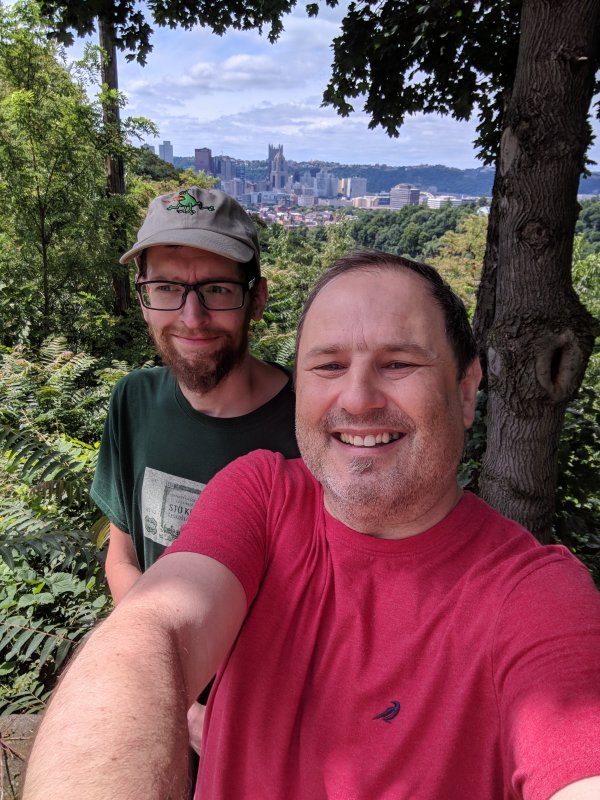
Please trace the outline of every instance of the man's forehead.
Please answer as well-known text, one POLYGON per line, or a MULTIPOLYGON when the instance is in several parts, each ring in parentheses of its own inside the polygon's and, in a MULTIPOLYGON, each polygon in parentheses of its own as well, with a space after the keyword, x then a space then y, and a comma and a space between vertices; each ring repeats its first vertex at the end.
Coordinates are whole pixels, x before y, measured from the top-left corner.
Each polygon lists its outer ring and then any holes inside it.
POLYGON ((314 300, 306 315, 305 326, 327 322, 333 325, 354 322, 352 314, 367 312, 366 319, 377 319, 378 314, 388 313, 397 316, 399 322, 407 317, 434 317, 441 314, 439 307, 424 279, 408 270, 391 269, 380 269, 358 270, 337 276, 324 286, 314 300))

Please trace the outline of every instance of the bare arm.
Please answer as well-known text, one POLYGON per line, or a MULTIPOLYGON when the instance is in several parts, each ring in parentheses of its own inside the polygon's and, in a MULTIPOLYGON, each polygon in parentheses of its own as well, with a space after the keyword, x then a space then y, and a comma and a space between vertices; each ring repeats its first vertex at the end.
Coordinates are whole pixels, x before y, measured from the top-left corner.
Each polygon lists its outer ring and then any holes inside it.
POLYGON ((567 786, 550 797, 549 800, 600 800, 600 775, 578 781, 567 786))
POLYGON ((246 613, 246 594, 235 576, 221 564, 207 557, 190 553, 175 553, 161 560, 143 575, 123 601, 87 642, 64 676, 45 715, 33 747, 26 776, 23 800, 117 800, 134 797, 146 800, 187 800, 187 735, 186 710, 217 669, 236 636, 246 613))
POLYGON ((111 522, 110 527, 110 535, 105 567, 107 580, 115 605, 119 603, 125 595, 142 574, 132 540, 130 535, 124 532, 111 522))

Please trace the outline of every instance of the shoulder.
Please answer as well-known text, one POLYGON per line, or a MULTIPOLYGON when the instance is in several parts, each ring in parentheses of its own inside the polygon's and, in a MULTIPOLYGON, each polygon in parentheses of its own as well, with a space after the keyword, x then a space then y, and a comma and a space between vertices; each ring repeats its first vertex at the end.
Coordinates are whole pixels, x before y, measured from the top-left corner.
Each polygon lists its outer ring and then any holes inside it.
POLYGON ((215 503, 223 510, 222 501, 224 497, 236 497, 240 502, 270 508, 296 502, 313 494, 319 495, 320 486, 308 470, 300 458, 287 458, 281 453, 262 449, 253 451, 234 460, 213 477, 201 495, 202 503, 211 502, 215 503))
POLYGON ((151 368, 143 368, 133 370, 118 381, 113 390, 113 398, 118 399, 126 396, 145 395, 158 392, 173 386, 174 380, 169 370, 164 367, 155 367, 151 368))
POLYGON ((258 449, 236 459, 218 473, 218 477, 226 475, 230 478, 249 476, 253 478, 259 477, 267 483, 274 484, 279 482, 286 483, 302 482, 307 481, 317 483, 300 458, 289 459, 279 452, 263 449, 258 449))
POLYGON ((463 556, 470 566, 473 575, 478 575, 487 595, 493 595, 504 613, 511 612, 518 615, 529 604, 532 594, 544 599, 549 608, 557 603, 564 603, 564 591, 582 592, 594 603, 600 598, 586 568, 563 545, 543 545, 524 527, 499 513, 475 495, 466 492, 456 511, 453 521, 456 529, 469 532, 464 540, 463 556))

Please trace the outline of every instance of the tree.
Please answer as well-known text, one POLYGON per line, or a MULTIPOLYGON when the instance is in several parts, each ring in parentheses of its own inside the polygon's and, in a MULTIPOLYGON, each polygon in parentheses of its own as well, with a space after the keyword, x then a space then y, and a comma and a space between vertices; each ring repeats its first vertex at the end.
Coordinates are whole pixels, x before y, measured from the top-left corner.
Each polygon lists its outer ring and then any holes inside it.
POLYGON ((335 39, 332 77, 323 98, 345 116, 353 109, 350 100, 364 95, 372 127, 379 125, 395 137, 406 115, 420 111, 447 114, 466 120, 477 108, 480 156, 497 166, 484 266, 479 292, 475 325, 481 356, 487 368, 488 409, 488 440, 480 483, 480 494, 498 509, 525 525, 543 540, 549 540, 554 509, 558 443, 566 406, 578 390, 594 343, 595 324, 573 291, 570 272, 577 203, 577 189, 591 135, 587 117, 595 89, 599 55, 600 0, 482 0, 478 3, 411 0, 353 0, 343 21, 341 36, 335 39))
POLYGON ((465 303, 471 319, 475 310, 475 297, 480 278, 481 267, 484 257, 487 226, 487 217, 477 214, 472 214, 461 221, 458 225, 456 230, 448 230, 436 243, 436 254, 428 261, 436 267, 465 303))
POLYGON ((41 306, 36 310, 46 334, 63 274, 62 265, 69 238, 68 228, 83 215, 98 191, 98 179, 101 174, 96 133, 98 120, 96 108, 88 102, 83 89, 57 61, 56 45, 48 43, 33 6, 18 5, 12 10, 0 9, 0 172, 2 176, 0 191, 2 214, 18 244, 21 258, 20 281, 30 280, 39 287, 41 306))
MULTIPOLYGON (((68 337, 71 346, 82 346, 97 355, 102 348, 113 355, 140 338, 142 324, 135 335, 132 326, 138 314, 117 318, 112 317, 112 264, 116 258, 111 221, 115 201, 105 197, 104 156, 112 146, 103 127, 101 105, 88 99, 85 87, 96 76, 92 63, 89 70, 81 65, 67 66, 57 42, 48 40, 47 31, 33 3, 19 2, 9 9, 0 8, 0 345, 11 347, 17 344, 38 345, 48 334, 59 333, 68 337)), ((148 201, 140 208, 134 195, 119 202, 119 214, 128 224, 127 240, 134 236, 148 201)), ((136 136, 141 121, 124 119, 124 130, 136 136)))

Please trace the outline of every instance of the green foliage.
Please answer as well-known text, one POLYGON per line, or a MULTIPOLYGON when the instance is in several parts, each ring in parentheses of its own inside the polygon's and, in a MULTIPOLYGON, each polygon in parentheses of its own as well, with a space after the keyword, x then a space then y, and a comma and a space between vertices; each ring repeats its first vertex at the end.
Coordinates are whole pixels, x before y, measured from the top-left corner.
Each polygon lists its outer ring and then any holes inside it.
POLYGON ((130 161, 130 167, 133 173, 141 177, 149 180, 158 181, 170 179, 176 181, 180 181, 180 171, 172 165, 162 159, 145 147, 135 148, 135 155, 130 161))
POLYGON ((557 489, 557 509, 554 532, 557 541, 568 546, 588 567, 600 587, 600 386, 597 382, 594 387, 584 384, 574 402, 569 405, 565 417, 559 451, 559 477, 557 489))
POLYGON ((440 237, 437 244, 437 254, 428 261, 436 267, 464 302, 471 320, 474 316, 476 301, 476 293, 482 268, 486 245, 487 225, 488 221, 486 216, 472 215, 462 219, 458 224, 456 230, 449 230, 440 237))
POLYGON ((449 205, 439 209, 433 209, 423 206, 408 206, 392 211, 376 211, 360 210, 350 233, 358 246, 370 249, 377 249, 401 255, 427 260, 436 253, 440 238, 449 231, 455 231, 460 222, 473 214, 473 205, 464 205, 453 207, 449 205))
MULTIPOLYGON (((113 136, 102 123, 102 106, 88 101, 85 86, 97 79, 93 59, 68 69, 57 44, 50 41, 33 3, 20 2, 8 10, 0 6, 0 255, 0 344, 11 347, 16 343, 37 345, 49 334, 60 331, 79 347, 95 352, 95 344, 87 334, 80 307, 91 297, 97 298, 106 315, 113 313, 113 279, 119 270, 114 238, 115 220, 120 220, 132 238, 138 226, 141 211, 134 197, 107 197, 104 169, 107 154, 129 152, 122 138, 113 136)), ((120 343, 131 338, 126 322, 109 326, 114 337, 106 336, 110 352, 118 352, 120 343)), ((125 120, 124 136, 131 136, 148 126, 142 121, 125 120)))
POLYGON ((295 348, 295 333, 301 310, 312 285, 318 276, 340 256, 354 246, 350 220, 344 220, 335 225, 314 229, 302 228, 287 230, 276 224, 266 227, 263 222, 258 223, 262 254, 262 269, 269 286, 269 300, 263 319, 254 325, 251 345, 253 351, 258 357, 292 367, 295 348))
POLYGON ((112 385, 130 369, 126 363, 115 361, 106 367, 89 354, 70 351, 64 338, 47 339, 35 355, 21 346, 5 352, 0 359, 0 619, 0 662, 4 663, 0 695, 0 712, 40 710, 64 660, 89 629, 111 605, 103 581, 96 544, 104 542, 106 522, 89 499, 89 487, 97 460, 98 446, 112 385))
POLYGON ((581 206, 581 210, 576 225, 576 234, 586 237, 580 240, 580 246, 585 249, 579 251, 582 258, 587 252, 598 252, 600 249, 600 198, 595 198, 582 201, 581 206))

